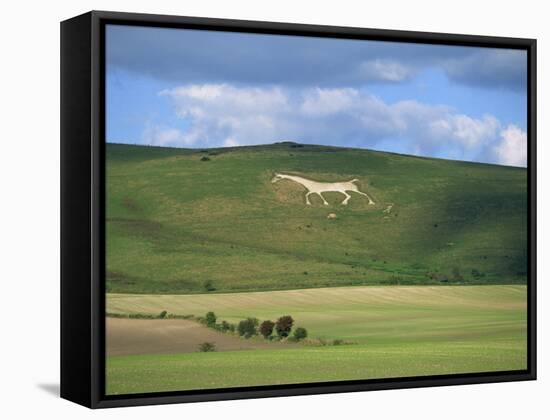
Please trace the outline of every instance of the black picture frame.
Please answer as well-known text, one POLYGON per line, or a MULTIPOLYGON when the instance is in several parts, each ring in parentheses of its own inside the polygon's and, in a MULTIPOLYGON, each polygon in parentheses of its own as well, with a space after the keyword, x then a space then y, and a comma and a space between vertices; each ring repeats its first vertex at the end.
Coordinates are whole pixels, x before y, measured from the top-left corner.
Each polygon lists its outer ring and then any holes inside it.
POLYGON ((92 11, 61 23, 61 397, 91 408, 97 408, 313 394, 498 382, 536 380, 536 40, 512 38, 387 30, 174 16, 92 11), (513 371, 319 383, 313 384, 270 386, 109 396, 105 396, 105 207, 105 54, 104 37, 105 25, 110 23, 131 25, 307 36, 501 48, 526 50, 528 59, 528 176, 528 316, 528 368, 524 371, 513 371))

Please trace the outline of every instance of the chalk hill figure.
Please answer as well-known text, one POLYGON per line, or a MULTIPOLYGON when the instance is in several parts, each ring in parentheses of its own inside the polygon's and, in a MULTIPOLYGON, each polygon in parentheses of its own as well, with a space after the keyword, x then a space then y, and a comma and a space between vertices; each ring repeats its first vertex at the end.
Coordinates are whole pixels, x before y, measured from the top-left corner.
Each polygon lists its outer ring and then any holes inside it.
POLYGON ((309 195, 316 194, 320 196, 325 206, 329 204, 322 195, 323 192, 339 192, 345 195, 345 198, 341 204, 346 206, 351 198, 351 195, 347 193, 347 191, 356 193, 367 197, 370 205, 375 205, 374 201, 365 193, 359 190, 355 183, 359 179, 353 179, 349 181, 329 183, 327 182, 319 182, 311 180, 298 176, 276 173, 271 183, 274 183, 284 179, 290 180, 300 184, 305 187, 308 191, 305 196, 307 206, 312 204, 309 200, 309 195))

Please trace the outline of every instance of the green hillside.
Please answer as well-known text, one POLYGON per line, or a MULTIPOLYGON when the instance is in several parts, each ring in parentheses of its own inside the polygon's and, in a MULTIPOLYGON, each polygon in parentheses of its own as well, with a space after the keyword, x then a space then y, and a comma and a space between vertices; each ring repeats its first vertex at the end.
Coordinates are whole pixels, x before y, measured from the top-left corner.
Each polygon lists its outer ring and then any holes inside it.
POLYGON ((382 284, 525 284, 527 267, 527 175, 525 169, 414 157, 362 150, 282 143, 274 145, 224 149, 190 150, 107 144, 107 291, 122 293, 194 293, 308 288, 313 287, 382 284), (353 193, 348 206, 341 206, 344 196, 338 193, 324 193, 330 206, 324 206, 318 196, 310 196, 313 206, 305 206, 304 188, 288 180, 270 183, 275 172, 294 174, 319 181, 334 182, 359 178, 358 188, 368 193, 377 204, 369 206, 366 198, 353 193), (336 219, 327 219, 328 213, 336 213, 336 219))

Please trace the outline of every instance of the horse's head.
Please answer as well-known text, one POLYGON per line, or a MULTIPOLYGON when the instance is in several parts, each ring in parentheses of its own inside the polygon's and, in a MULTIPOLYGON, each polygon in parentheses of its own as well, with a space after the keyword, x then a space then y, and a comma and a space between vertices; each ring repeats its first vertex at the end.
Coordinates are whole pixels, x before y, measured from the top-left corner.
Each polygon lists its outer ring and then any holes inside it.
POLYGON ((282 174, 276 173, 275 174, 275 175, 271 181, 273 183, 275 183, 285 178, 284 177, 282 174))

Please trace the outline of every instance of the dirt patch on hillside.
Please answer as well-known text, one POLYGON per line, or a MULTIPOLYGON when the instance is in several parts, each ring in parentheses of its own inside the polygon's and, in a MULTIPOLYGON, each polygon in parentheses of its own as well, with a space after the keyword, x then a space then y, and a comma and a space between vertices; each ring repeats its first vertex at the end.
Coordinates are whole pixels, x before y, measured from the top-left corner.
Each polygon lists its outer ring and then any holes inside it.
POLYGON ((259 338, 245 339, 228 334, 221 333, 206 327, 194 321, 178 319, 140 319, 106 318, 106 338, 107 356, 112 356, 142 354, 153 354, 191 352, 197 352, 200 344, 204 342, 211 342, 215 344, 217 351, 229 351, 250 349, 282 347, 287 348, 293 347, 296 345, 285 343, 272 343, 266 342, 259 338))

